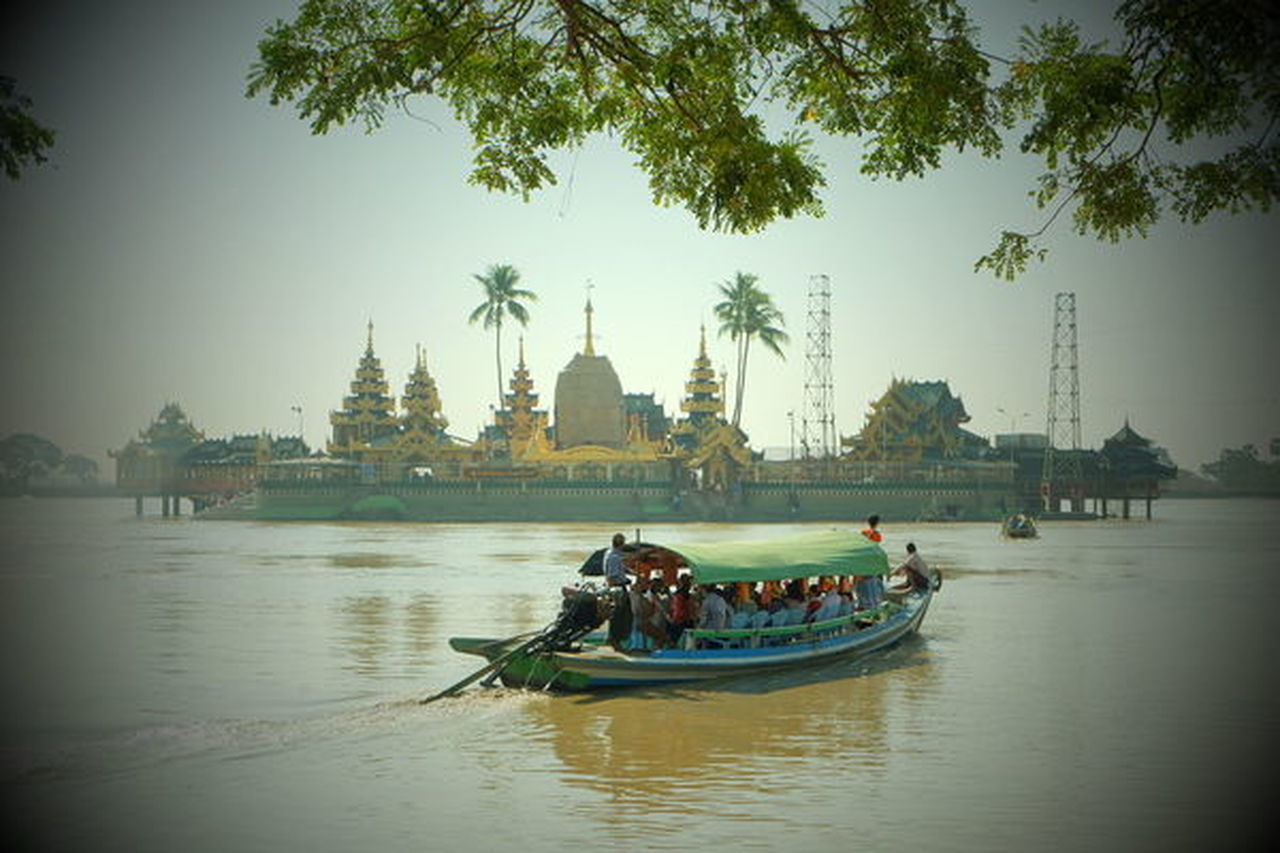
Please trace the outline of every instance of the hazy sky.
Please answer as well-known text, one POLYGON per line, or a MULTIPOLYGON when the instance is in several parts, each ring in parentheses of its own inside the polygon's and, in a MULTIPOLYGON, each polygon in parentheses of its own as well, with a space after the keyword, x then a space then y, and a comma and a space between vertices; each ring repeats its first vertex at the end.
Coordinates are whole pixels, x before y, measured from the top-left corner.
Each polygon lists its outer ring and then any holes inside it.
MULTIPOLYGON (((439 103, 422 100, 371 136, 356 126, 314 138, 290 108, 244 98, 244 79, 266 24, 294 13, 293 2, 47 2, 5 12, 0 69, 34 100, 36 117, 59 133, 50 163, 0 185, 3 287, 0 435, 30 430, 102 461, 148 424, 166 401, 177 400, 208 437, 258 431, 297 433, 299 405, 307 442, 322 446, 363 349, 368 320, 394 393, 400 395, 421 342, 455 434, 475 436, 496 397, 492 335, 465 320, 482 295, 472 276, 494 263, 513 263, 539 298, 525 333, 527 360, 548 409, 557 373, 582 345, 584 299, 592 282, 598 352, 610 356, 626 391, 652 392, 675 412, 719 283, 740 270, 755 273, 783 311, 794 343, 785 362, 757 350, 750 367, 742 424, 756 447, 788 444, 787 410, 802 406, 807 284, 814 273, 830 276, 837 429, 851 435, 893 377, 946 381, 962 397, 978 434, 1045 429, 1054 293, 1077 293, 1084 444, 1096 447, 1125 421, 1168 448, 1177 464, 1194 469, 1224 448, 1280 436, 1276 267, 1277 216, 1218 217, 1196 229, 1165 221, 1146 239, 1109 246, 1056 229, 1049 261, 1011 285, 971 271, 1003 227, 1034 227, 1041 220, 1025 196, 1035 167, 1011 152, 997 162, 964 155, 922 181, 872 182, 857 175, 857 141, 823 139, 817 148, 830 167, 826 218, 780 222, 758 236, 701 233, 685 210, 653 206, 644 175, 606 138, 561 157, 562 183, 527 203, 469 186, 470 140, 439 103)), ((1050 17, 1052 3, 977 3, 988 47, 1004 49, 1021 24, 1050 17)), ((732 366, 732 343, 708 335, 716 366, 732 366)), ((504 367, 515 363, 516 334, 508 334, 504 367)))

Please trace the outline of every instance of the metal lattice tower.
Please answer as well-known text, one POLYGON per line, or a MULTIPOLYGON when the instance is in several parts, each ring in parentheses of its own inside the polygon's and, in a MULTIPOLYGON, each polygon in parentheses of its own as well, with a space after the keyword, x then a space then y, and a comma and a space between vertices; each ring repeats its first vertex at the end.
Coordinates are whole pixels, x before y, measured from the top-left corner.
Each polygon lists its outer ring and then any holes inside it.
POLYGON ((833 398, 831 332, 831 295, 829 278, 824 273, 810 276, 808 295, 808 310, 806 334, 806 366, 802 415, 802 446, 806 457, 817 455, 825 460, 835 454, 835 431, 833 409, 833 398))
POLYGON ((1047 509, 1053 509, 1052 503, 1066 490, 1074 499, 1083 479, 1080 456, 1081 436, 1076 306, 1074 293, 1058 293, 1055 297, 1055 310, 1051 357, 1047 417, 1047 443, 1042 474, 1041 490, 1047 509))

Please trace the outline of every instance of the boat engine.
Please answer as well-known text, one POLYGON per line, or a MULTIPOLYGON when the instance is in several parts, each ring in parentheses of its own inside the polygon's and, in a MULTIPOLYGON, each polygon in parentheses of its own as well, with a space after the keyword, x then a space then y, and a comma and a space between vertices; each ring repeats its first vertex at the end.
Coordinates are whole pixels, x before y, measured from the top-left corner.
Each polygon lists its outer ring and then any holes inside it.
POLYGON ((548 648, 562 650, 601 625, 608 617, 612 608, 612 598, 606 593, 600 593, 590 590, 580 590, 572 593, 566 592, 560 611, 555 622, 547 632, 548 648))

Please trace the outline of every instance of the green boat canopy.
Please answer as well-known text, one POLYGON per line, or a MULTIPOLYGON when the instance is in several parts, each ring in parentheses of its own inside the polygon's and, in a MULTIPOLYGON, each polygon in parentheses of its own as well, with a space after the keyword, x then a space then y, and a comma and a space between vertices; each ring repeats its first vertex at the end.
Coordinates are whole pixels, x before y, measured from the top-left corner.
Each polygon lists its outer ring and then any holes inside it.
POLYGON ((695 582, 710 584, 736 582, 753 582, 825 575, 880 575, 889 572, 887 555, 879 545, 854 532, 832 530, 769 540, 745 540, 700 544, 677 544, 663 546, 684 558, 690 567, 695 582))

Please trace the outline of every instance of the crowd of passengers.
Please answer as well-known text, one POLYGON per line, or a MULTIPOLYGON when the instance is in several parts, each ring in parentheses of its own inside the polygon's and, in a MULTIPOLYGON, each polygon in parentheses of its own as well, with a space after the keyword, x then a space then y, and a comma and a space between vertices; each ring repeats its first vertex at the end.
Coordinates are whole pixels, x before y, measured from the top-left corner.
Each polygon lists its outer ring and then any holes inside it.
POLYGON ((616 648, 665 648, 677 646, 685 630, 695 628, 719 631, 794 626, 834 619, 877 607, 884 599, 884 584, 880 577, 824 577, 806 587, 804 580, 796 579, 788 582, 742 583, 719 585, 693 585, 690 574, 682 574, 669 586, 661 576, 637 576, 625 592, 630 612, 631 631, 611 629, 611 640, 616 648))

